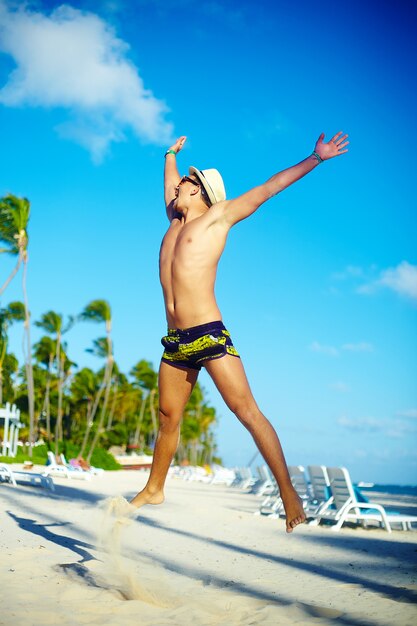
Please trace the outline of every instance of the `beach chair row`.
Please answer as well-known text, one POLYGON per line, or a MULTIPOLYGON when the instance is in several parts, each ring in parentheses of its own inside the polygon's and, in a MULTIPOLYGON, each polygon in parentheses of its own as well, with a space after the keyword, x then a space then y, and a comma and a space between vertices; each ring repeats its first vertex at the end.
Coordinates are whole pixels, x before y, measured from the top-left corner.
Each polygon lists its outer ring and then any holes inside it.
MULTIPOLYGON (((369 501, 352 482, 351 478, 347 469, 342 467, 307 466, 307 477, 304 466, 289 466, 289 472, 292 483, 302 500, 307 519, 311 525, 317 525, 321 522, 333 523, 331 530, 338 532, 345 522, 359 523, 365 527, 368 522, 376 522, 390 533, 393 526, 399 526, 404 530, 412 530, 412 524, 417 524, 417 516, 403 515, 397 512, 387 510, 381 505, 369 501)), ((258 515, 268 515, 276 518, 284 514, 284 509, 278 487, 275 482, 274 491, 265 497, 256 513, 258 515)))
POLYGON ((169 476, 181 478, 186 481, 191 481, 201 482, 209 484, 223 484, 229 486, 235 481, 235 474, 234 470, 217 465, 213 465, 209 467, 195 466, 187 465, 189 466, 171 466, 169 470, 169 476))
POLYGON ((85 465, 85 469, 72 463, 68 463, 63 453, 57 457, 50 450, 47 454, 48 458, 48 463, 42 473, 30 471, 24 471, 12 469, 6 464, 0 464, 0 482, 8 483, 14 486, 18 483, 44 487, 54 491, 55 489, 52 477, 77 478, 75 479, 91 480, 92 476, 101 475, 105 472, 103 469, 85 465))

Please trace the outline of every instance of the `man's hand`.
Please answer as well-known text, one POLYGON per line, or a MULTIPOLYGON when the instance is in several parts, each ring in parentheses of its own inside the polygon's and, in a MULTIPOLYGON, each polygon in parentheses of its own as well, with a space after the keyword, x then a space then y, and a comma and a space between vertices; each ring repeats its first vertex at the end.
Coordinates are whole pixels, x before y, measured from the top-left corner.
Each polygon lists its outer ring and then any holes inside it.
POLYGON ((349 141, 345 141, 348 136, 346 133, 344 136, 342 131, 339 131, 330 141, 326 143, 323 142, 324 138, 324 133, 321 134, 316 143, 314 150, 324 161, 347 152, 349 150, 343 148, 349 144, 349 141))
POLYGON ((182 149, 187 138, 185 137, 187 136, 182 136, 177 139, 177 140, 169 149, 169 150, 173 150, 176 154, 177 153, 182 149))

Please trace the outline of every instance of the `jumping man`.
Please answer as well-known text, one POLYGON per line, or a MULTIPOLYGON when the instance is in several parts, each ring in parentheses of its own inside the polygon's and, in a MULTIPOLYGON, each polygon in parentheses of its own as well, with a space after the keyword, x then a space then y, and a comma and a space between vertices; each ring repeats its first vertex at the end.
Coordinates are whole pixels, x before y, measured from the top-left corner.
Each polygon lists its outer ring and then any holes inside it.
POLYGON ((186 141, 186 136, 181 136, 165 154, 164 186, 166 210, 170 225, 163 239, 160 252, 160 278, 163 291, 169 332, 162 340, 164 350, 159 371, 159 430, 155 446, 151 472, 145 488, 134 497, 130 504, 139 507, 146 503, 159 504, 163 502, 166 476, 179 441, 180 424, 184 409, 202 366, 206 368, 227 405, 248 430, 278 483, 286 514, 286 528, 288 533, 305 520, 302 502, 292 485, 279 439, 273 427, 258 407, 249 386, 242 362, 222 321, 222 317, 215 298, 214 287, 218 263, 224 249, 228 233, 232 226, 251 215, 265 202, 306 175, 324 161, 347 152, 347 136, 340 132, 324 144, 324 134, 320 135, 312 154, 299 163, 273 176, 269 180, 234 199, 227 201, 222 178, 216 169, 201 170, 190 167, 188 176, 180 177, 176 163, 176 156, 186 141))

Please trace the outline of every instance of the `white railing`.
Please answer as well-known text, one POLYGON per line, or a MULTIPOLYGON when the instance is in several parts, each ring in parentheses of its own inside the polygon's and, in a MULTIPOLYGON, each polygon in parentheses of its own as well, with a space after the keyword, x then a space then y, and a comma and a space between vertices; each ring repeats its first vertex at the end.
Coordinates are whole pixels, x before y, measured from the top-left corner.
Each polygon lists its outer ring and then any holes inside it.
POLYGON ((16 457, 18 438, 19 429, 24 426, 20 421, 20 410, 14 405, 11 406, 10 403, 6 403, 5 407, 0 409, 0 424, 4 419, 4 431, 1 452, 2 456, 16 457))

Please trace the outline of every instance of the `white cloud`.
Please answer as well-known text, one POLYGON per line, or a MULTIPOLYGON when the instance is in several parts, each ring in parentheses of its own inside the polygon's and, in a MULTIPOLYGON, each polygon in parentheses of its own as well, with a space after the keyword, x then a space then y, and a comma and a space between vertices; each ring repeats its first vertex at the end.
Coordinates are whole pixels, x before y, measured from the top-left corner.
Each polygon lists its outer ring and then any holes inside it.
POLYGON ((344 381, 338 381, 332 384, 331 383, 330 388, 340 393, 346 393, 350 391, 350 388, 348 384, 343 382, 344 381))
POLYGON ((315 341, 310 345, 310 351, 311 349, 314 353, 315 352, 326 354, 330 356, 336 356, 338 355, 338 351, 335 347, 327 345, 320 344, 319 342, 315 341))
POLYGON ((349 430, 361 432, 373 432, 380 431, 384 428, 385 420, 381 420, 376 418, 370 417, 366 417, 358 419, 353 419, 346 416, 342 416, 338 418, 337 423, 343 427, 349 430))
POLYGON ((372 352, 374 348, 372 344, 368 342, 350 343, 343 344, 340 349, 334 346, 322 344, 317 341, 313 341, 310 345, 309 348, 311 351, 319 353, 326 354, 330 356, 338 356, 341 350, 353 352, 372 352))
POLYGON ((413 418, 411 419, 417 418, 417 409, 413 408, 411 409, 404 410, 402 411, 398 411, 397 414, 400 417, 413 418))
POLYGON ((372 344, 367 342, 360 342, 355 344, 353 343, 348 343, 343 345, 341 349, 352 352, 372 352, 374 349, 372 344))
POLYGON ((417 266, 411 265, 406 261, 404 261, 394 268, 389 268, 381 273, 381 277, 379 283, 383 286, 385 286, 402 295, 417 299, 417 266))
POLYGON ((332 279, 340 281, 346 280, 350 278, 355 278, 363 276, 363 270, 360 266, 348 265, 343 271, 339 272, 334 272, 331 276, 332 279))
POLYGON ((49 108, 55 107, 69 111, 69 118, 57 128, 60 135, 73 140, 87 148, 96 161, 101 161, 111 142, 123 140, 125 131, 130 130, 145 143, 168 144, 172 138, 172 125, 165 120, 166 105, 145 88, 137 69, 127 56, 129 46, 115 35, 114 29, 97 15, 63 5, 55 9, 49 16, 23 8, 16 11, 9 10, 4 2, 0 2, 0 50, 13 57, 16 67, 9 76, 7 82, 0 91, 0 103, 10 107, 29 106, 49 108))
POLYGON ((383 288, 387 288, 398 294, 412 299, 417 301, 417 266, 411 264, 406 261, 403 261, 395 267, 386 269, 381 271, 378 279, 373 281, 358 288, 358 292, 368 294, 373 293, 379 289, 383 288))
POLYGON ((368 417, 353 419, 346 416, 342 416, 337 419, 337 423, 344 428, 351 431, 366 434, 376 433, 379 432, 389 438, 402 438, 408 436, 413 435, 417 432, 414 424, 411 424, 399 419, 392 419, 368 417))

